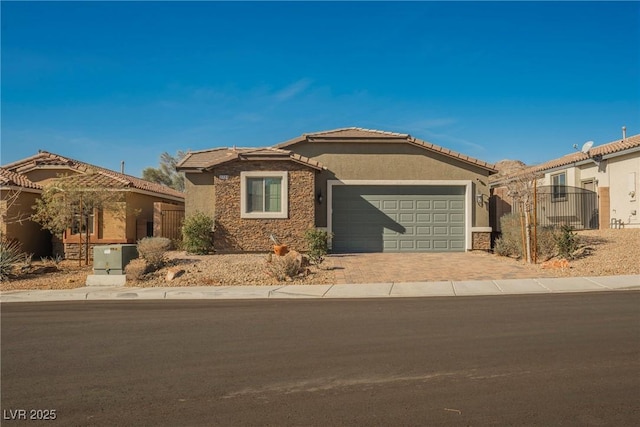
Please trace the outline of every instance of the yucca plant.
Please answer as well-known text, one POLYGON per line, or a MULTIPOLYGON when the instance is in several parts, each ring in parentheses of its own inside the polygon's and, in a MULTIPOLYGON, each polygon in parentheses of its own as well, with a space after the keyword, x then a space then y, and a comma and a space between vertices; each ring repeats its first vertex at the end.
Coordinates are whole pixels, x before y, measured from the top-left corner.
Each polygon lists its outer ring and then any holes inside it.
POLYGON ((9 278, 13 270, 14 265, 24 260, 24 256, 20 248, 20 243, 14 240, 10 241, 3 236, 0 235, 0 280, 3 281, 9 278))

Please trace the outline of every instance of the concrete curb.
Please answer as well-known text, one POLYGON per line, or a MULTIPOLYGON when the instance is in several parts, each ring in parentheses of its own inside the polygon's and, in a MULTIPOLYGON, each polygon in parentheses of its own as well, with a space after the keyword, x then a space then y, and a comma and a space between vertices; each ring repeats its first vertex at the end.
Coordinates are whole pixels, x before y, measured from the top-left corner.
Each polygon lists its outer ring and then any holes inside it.
POLYGON ((213 287, 209 286, 146 288, 120 287, 87 287, 65 290, 46 290, 8 291, 0 292, 0 303, 26 302, 67 301, 145 300, 182 299, 186 300, 205 299, 290 299, 400 298, 495 295, 553 294, 560 293, 632 290, 640 290, 640 275, 621 276, 520 279, 473 281, 405 282, 359 284, 246 286, 213 287))

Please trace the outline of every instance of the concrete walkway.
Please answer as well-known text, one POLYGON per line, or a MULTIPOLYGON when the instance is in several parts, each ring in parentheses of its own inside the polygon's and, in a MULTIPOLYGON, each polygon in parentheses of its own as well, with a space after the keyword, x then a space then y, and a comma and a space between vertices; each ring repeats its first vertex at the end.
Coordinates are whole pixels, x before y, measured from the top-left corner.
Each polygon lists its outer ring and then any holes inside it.
POLYGON ((173 299, 276 299, 309 298, 339 299, 348 298, 443 297, 451 297, 489 295, 505 295, 630 290, 640 290, 640 274, 627 276, 613 276, 573 278, 536 278, 466 281, 404 282, 396 282, 361 284, 311 285, 243 286, 219 287, 204 286, 194 287, 167 287, 145 288, 123 287, 88 287, 66 290, 0 291, 0 303, 21 302, 87 300, 150 300, 173 299))

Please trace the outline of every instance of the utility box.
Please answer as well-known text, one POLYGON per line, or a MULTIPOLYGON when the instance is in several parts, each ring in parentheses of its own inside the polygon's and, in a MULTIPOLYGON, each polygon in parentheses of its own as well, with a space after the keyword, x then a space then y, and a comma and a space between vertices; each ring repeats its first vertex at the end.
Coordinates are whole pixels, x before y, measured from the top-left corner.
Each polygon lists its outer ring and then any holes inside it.
POLYGON ((94 246, 93 267, 93 271, 94 275, 123 275, 125 274, 124 270, 127 264, 133 259, 138 258, 137 246, 134 244, 118 244, 114 245, 94 246))

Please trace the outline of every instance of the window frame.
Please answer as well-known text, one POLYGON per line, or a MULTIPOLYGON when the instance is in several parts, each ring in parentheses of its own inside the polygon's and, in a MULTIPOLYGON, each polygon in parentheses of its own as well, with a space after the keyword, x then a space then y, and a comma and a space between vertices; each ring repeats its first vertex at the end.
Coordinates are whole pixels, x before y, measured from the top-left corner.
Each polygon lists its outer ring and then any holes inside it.
POLYGON ((562 202, 567 200, 567 189, 566 191, 567 183, 567 171, 562 171, 564 172, 557 173, 550 176, 552 189, 552 202, 562 202), (564 184, 555 184, 553 180, 560 177, 564 177, 564 184), (555 190, 558 189, 558 191, 555 190))
POLYGON ((241 181, 241 189, 240 193, 241 201, 241 210, 240 214, 241 218, 250 219, 284 219, 288 218, 288 171, 246 171, 240 173, 241 181), (281 190, 280 211, 276 212, 248 212, 248 187, 247 183, 249 178, 281 178, 281 190))

